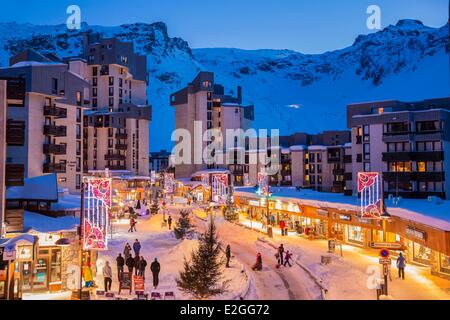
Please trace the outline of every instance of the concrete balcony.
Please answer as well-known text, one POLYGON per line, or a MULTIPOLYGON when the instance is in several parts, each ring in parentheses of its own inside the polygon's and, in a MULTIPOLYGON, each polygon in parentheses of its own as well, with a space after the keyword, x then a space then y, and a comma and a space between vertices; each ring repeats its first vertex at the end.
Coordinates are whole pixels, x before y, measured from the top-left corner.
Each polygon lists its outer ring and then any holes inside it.
POLYGON ((118 143, 115 145, 115 149, 118 150, 126 151, 128 148, 127 144, 122 144, 118 143))
POLYGON ((54 106, 44 106, 44 116, 49 116, 59 118, 57 119, 67 118, 67 109, 62 108, 54 106))
POLYGON ((67 146, 63 144, 58 145, 56 144, 44 144, 43 149, 44 154, 64 155, 66 154, 66 152, 67 146))
POLYGON ((44 134, 47 135, 59 137, 66 137, 67 135, 67 127, 65 126, 47 125, 45 125, 44 128, 44 134))
POLYGON ((43 166, 43 172, 46 173, 66 173, 66 164, 60 163, 45 163, 43 166))
POLYGON ((105 156, 105 160, 108 161, 122 161, 126 160, 126 156, 125 155, 117 154, 106 154, 105 156))
POLYGON ((124 133, 116 133, 115 138, 120 140, 124 140, 128 138, 128 134, 124 133))
POLYGON ((23 186, 24 184, 24 165, 22 164, 6 164, 5 169, 5 185, 8 186, 23 186))

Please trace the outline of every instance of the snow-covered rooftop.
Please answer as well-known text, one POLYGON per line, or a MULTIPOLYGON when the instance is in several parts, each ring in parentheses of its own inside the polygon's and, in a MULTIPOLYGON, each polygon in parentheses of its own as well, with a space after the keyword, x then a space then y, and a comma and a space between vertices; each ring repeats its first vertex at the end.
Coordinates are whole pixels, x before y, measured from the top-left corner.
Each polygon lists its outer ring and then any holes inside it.
POLYGON ((53 201, 57 201, 58 199, 57 179, 56 174, 50 174, 46 175, 24 179, 24 186, 16 186, 8 187, 6 191, 6 200, 34 200, 53 201))
POLYGON ((25 211, 24 214, 24 228, 27 232, 31 231, 42 232, 42 233, 49 232, 72 231, 76 230, 80 222, 79 217, 69 216, 54 218, 31 212, 25 211))
MULTIPOLYGON (((397 205, 387 199, 386 203, 387 211, 390 215, 398 217, 402 219, 421 223, 428 226, 446 231, 450 231, 450 201, 444 201, 440 204, 423 199, 402 199, 397 205)), ((284 199, 290 201, 294 201, 300 204, 318 207, 323 207, 351 211, 360 211, 360 203, 358 197, 348 197, 338 193, 329 193, 321 192, 305 189, 299 191, 294 188, 279 188, 275 187, 271 189, 273 199, 284 199)), ((241 188, 236 188, 235 195, 259 198, 254 187, 243 187, 241 188)))

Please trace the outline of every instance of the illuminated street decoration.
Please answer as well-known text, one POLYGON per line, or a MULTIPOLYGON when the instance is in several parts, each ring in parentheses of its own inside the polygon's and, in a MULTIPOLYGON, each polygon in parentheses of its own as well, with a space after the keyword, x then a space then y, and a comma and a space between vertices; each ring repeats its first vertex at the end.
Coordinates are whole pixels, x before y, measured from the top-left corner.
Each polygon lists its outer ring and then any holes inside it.
POLYGON ((208 188, 209 186, 209 175, 207 174, 205 174, 201 176, 202 185, 204 188, 208 188))
POLYGON ((220 204, 225 204, 227 196, 228 190, 228 174, 216 174, 212 176, 212 198, 215 203, 220 204))
POLYGON ((111 188, 112 182, 110 178, 100 178, 84 177, 84 196, 85 206, 83 214, 83 246, 84 250, 108 250, 108 232, 110 224, 111 194, 111 188))
POLYGON ((381 219, 382 211, 381 178, 379 173, 373 172, 369 172, 367 173, 358 173, 358 191, 361 195, 361 219, 381 219))
POLYGON ((260 195, 264 195, 268 193, 269 191, 269 177, 267 174, 263 173, 258 173, 258 188, 257 193, 260 195))
POLYGON ((175 179, 175 177, 173 173, 164 173, 164 188, 167 193, 170 194, 174 193, 175 179))

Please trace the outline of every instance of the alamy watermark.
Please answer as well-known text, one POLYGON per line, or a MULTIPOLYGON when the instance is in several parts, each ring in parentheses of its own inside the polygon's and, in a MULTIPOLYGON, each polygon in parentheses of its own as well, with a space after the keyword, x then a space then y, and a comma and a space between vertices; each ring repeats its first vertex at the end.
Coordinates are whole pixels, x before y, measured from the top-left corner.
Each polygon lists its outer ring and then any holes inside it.
POLYGON ((367 14, 371 15, 367 18, 366 26, 367 25, 368 30, 381 30, 381 8, 377 5, 369 5, 367 9, 367 14))
POLYGON ((246 130, 240 129, 229 129, 223 130, 215 128, 203 130, 203 125, 201 121, 194 121, 193 133, 186 129, 176 129, 172 134, 171 140, 176 143, 172 151, 173 158, 171 163, 174 165, 206 164, 207 165, 259 165, 265 168, 265 172, 269 174, 275 174, 279 171, 280 157, 281 151, 279 141, 279 130, 275 129, 270 130, 270 134, 268 129, 250 129, 246 130))
POLYGON ((79 6, 77 5, 70 5, 69 7, 68 5, 66 12, 69 16, 66 21, 66 25, 69 30, 77 30, 81 29, 81 10, 79 6))

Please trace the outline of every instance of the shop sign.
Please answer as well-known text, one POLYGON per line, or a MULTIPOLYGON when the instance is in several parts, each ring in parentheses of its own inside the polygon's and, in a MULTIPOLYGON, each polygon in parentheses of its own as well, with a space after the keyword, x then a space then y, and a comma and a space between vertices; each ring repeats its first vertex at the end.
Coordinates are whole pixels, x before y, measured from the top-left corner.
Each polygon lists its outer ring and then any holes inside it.
POLYGON ((21 260, 32 260, 33 258, 33 248, 32 246, 28 246, 26 247, 21 247, 19 250, 18 259, 21 260))
POLYGON ((249 200, 248 203, 250 206, 259 207, 260 207, 260 201, 254 200, 249 200))
POLYGON ((329 240, 328 243, 328 252, 331 253, 335 253, 336 245, 336 240, 329 240))
POLYGON ((419 239, 423 241, 427 240, 426 239, 426 232, 422 231, 412 227, 407 227, 406 232, 406 234, 414 238, 419 239))
POLYGON ((2 259, 4 261, 11 261, 16 259, 16 250, 10 251, 4 250, 4 248, 2 248, 3 252, 2 259))
POLYGON ((133 281, 134 279, 134 289, 136 293, 136 294, 141 293, 143 293, 145 291, 144 278, 141 276, 134 276, 133 281))
POLYGON ((327 217, 328 217, 329 213, 327 210, 317 209, 316 212, 318 216, 327 217))
POLYGON ((119 294, 120 294, 122 290, 129 290, 131 295, 132 288, 132 284, 131 280, 132 276, 132 273, 128 272, 123 272, 121 275, 121 277, 119 285, 119 294))
POLYGON ((294 203, 288 203, 286 209, 286 211, 296 213, 301 213, 302 211, 299 205, 294 203))
POLYGON ((339 215, 339 219, 343 221, 351 221, 351 215, 341 215, 343 214, 339 215))
POLYGON ((381 243, 371 242, 370 245, 371 248, 376 249, 381 249, 385 248, 387 249, 400 251, 403 250, 403 245, 400 243, 395 242, 389 243, 381 243))

